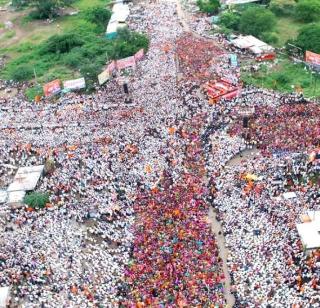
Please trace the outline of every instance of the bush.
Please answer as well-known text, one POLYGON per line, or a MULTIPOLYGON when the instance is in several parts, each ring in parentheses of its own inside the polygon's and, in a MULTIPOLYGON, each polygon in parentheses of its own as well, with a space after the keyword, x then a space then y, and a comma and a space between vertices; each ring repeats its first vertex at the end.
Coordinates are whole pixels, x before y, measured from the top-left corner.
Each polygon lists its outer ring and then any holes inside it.
POLYGON ((109 21, 111 17, 111 13, 109 10, 102 7, 95 7, 85 11, 85 13, 84 14, 87 21, 97 25, 99 29, 100 32, 103 32, 106 28, 109 21))
POLYGON ((114 56, 116 59, 123 58, 130 56, 134 54, 139 50, 143 48, 146 52, 147 51, 149 43, 149 42, 148 38, 144 35, 136 32, 129 31, 128 28, 118 29, 118 34, 117 38, 114 42, 114 56))
POLYGON ((294 0, 272 0, 270 3, 269 8, 272 12, 278 16, 288 16, 293 15, 295 11, 296 3, 294 0))
POLYGON ((70 67, 73 68, 78 68, 80 67, 83 60, 83 56, 81 53, 81 49, 79 50, 75 50, 78 48, 74 48, 71 52, 64 55, 62 60, 65 65, 70 67))
POLYGON ((287 75, 283 73, 279 73, 275 78, 275 79, 279 84, 283 85, 287 84, 290 80, 290 79, 287 75))
POLYGON ((300 30, 296 40, 294 43, 305 51, 308 50, 312 51, 316 53, 320 53, 320 24, 311 24, 304 27, 300 30))
POLYGON ((197 3, 198 6, 200 10, 201 11, 210 15, 217 14, 219 10, 220 6, 220 4, 219 0, 198 0, 197 3))
POLYGON ((236 31, 239 29, 240 17, 238 14, 231 12, 224 12, 220 17, 219 24, 229 29, 235 30, 236 31))
POLYGON ((320 1, 318 0, 299 0, 299 1, 296 7, 296 11, 295 14, 297 19, 300 20, 304 22, 309 22, 318 21, 320 18, 320 1))
POLYGON ((29 207, 34 208, 44 208, 47 202, 48 204, 49 200, 49 196, 47 193, 43 193, 34 192, 27 194, 24 198, 24 203, 28 205, 29 207))
POLYGON ((43 52, 46 53, 65 53, 69 52, 74 48, 79 46, 83 46, 84 42, 80 37, 80 36, 75 33, 68 33, 66 34, 58 35, 54 35, 49 38, 45 43, 43 47, 43 52))
POLYGON ((279 38, 277 34, 272 32, 265 32, 267 33, 262 33, 261 35, 261 39, 265 42, 269 44, 276 44, 279 40, 279 38))
POLYGON ((17 81, 25 81, 30 79, 33 77, 34 73, 33 67, 30 65, 22 65, 15 67, 11 73, 11 79, 17 81))
POLYGON ((256 6, 251 6, 246 10, 242 13, 240 20, 240 24, 239 28, 242 33, 246 34, 250 34, 254 36, 261 37, 262 33, 271 32, 275 28, 276 24, 276 18, 274 14, 269 10, 262 7, 256 6))
POLYGON ((41 97, 44 95, 43 90, 44 89, 40 86, 33 86, 35 87, 31 87, 26 90, 25 94, 27 97, 29 101, 33 101, 34 100, 36 96, 40 96, 41 97))

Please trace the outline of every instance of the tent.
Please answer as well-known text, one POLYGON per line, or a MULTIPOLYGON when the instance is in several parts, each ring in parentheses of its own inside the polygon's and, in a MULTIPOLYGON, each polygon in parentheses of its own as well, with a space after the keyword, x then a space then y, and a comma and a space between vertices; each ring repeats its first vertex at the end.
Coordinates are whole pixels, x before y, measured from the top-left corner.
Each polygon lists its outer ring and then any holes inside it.
POLYGON ((320 248, 320 221, 311 221, 313 222, 309 222, 298 224, 297 225, 297 229, 302 242, 304 246, 307 250, 320 248))
POLYGON ((287 200, 290 199, 296 198, 297 196, 295 192, 285 192, 287 193, 283 193, 283 198, 287 200))
POLYGON ((255 54, 255 55, 259 55, 264 53, 268 53, 274 51, 273 47, 258 39, 253 36, 249 35, 247 36, 240 36, 232 40, 231 43, 235 46, 241 49, 245 49, 255 54))
POLYGON ((9 301, 10 293, 9 287, 0 287, 0 308, 4 308, 7 307, 9 301))

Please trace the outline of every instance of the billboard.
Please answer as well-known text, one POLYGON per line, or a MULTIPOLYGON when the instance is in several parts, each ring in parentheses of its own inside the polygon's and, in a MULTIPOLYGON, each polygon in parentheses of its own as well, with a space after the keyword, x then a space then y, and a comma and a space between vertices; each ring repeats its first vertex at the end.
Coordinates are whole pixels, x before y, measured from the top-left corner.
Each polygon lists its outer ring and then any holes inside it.
POLYGON ((85 79, 84 78, 81 78, 77 79, 64 81, 64 83, 63 84, 65 89, 75 90, 82 89, 86 87, 85 79))
POLYGON ((320 68, 320 54, 317 54, 310 51, 306 51, 305 56, 305 61, 315 67, 320 68))
POLYGON ((116 64, 118 70, 126 69, 126 68, 135 66, 135 57, 133 56, 129 57, 128 57, 117 61, 116 64))
POLYGON ((48 83, 43 86, 43 91, 46 97, 51 96, 60 92, 61 90, 61 80, 60 82, 59 78, 48 83))
POLYGON ((116 63, 117 62, 113 61, 107 66, 107 70, 111 75, 114 71, 115 69, 116 71, 116 63))
POLYGON ((140 49, 134 56, 136 62, 137 61, 141 60, 144 56, 144 49, 140 49))
POLYGON ((106 70, 102 72, 102 73, 98 75, 98 80, 100 85, 101 85, 108 81, 110 77, 110 74, 107 68, 106 70))

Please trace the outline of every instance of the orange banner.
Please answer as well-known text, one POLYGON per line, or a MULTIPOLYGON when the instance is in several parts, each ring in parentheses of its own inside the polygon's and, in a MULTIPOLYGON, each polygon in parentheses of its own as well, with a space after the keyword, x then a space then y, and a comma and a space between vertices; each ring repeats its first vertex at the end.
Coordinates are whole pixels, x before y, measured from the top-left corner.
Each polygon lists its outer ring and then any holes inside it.
POLYGON ((61 90, 61 85, 60 87, 61 81, 58 79, 57 79, 48 83, 43 86, 43 90, 46 97, 49 96, 59 93, 61 90))
POLYGON ((320 54, 317 54, 310 51, 306 51, 305 56, 305 61, 309 63, 315 65, 319 65, 320 67, 320 54))

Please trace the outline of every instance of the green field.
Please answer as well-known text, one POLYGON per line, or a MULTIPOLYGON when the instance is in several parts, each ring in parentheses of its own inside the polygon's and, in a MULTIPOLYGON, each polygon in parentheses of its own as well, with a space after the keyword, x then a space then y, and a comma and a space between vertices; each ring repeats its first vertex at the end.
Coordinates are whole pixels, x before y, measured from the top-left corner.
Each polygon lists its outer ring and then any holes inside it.
POLYGON ((276 31, 279 38, 279 40, 275 47, 283 47, 288 40, 291 39, 295 39, 297 36, 300 29, 304 24, 297 21, 290 17, 277 17, 277 27, 276 31))
POLYGON ((315 74, 311 74, 310 71, 305 69, 303 64, 295 64, 289 61, 288 59, 280 58, 278 64, 270 68, 266 66, 262 67, 258 72, 252 74, 247 72, 242 72, 242 80, 246 83, 255 85, 264 88, 272 89, 277 90, 283 92, 291 92, 295 91, 295 88, 301 88, 303 92, 306 97, 320 97, 320 77, 315 74))

